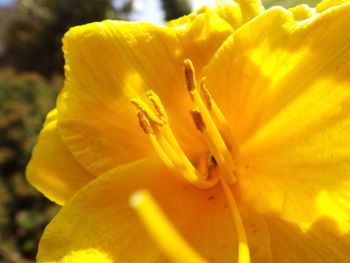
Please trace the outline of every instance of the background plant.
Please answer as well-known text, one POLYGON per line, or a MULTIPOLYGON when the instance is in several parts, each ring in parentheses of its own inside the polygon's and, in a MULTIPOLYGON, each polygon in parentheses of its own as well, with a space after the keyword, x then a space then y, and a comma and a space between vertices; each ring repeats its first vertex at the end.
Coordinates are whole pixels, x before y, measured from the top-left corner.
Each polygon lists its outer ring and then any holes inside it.
POLYGON ((0 99, 2 103, 0 109, 0 211, 0 262, 25 262, 24 258, 34 259, 37 243, 43 228, 56 211, 56 207, 35 190, 28 185, 24 177, 25 167, 30 157, 31 151, 42 125, 45 115, 54 105, 57 94, 62 84, 62 77, 56 77, 49 81, 35 73, 18 73, 12 69, 2 69, 0 73, 0 99))

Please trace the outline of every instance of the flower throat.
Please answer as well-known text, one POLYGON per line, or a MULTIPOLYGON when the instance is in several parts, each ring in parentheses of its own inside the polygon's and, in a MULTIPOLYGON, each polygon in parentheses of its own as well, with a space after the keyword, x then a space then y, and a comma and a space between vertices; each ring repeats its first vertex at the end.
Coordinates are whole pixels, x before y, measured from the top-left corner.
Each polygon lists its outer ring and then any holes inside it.
MULTIPOLYGON (((139 123, 144 132, 148 135, 155 150, 165 165, 176 175, 195 186, 200 188, 207 189, 213 187, 220 181, 227 198, 231 211, 238 238, 238 263, 249 263, 249 250, 247 244, 243 223, 230 186, 236 182, 237 178, 236 160, 239 156, 239 148, 235 139, 223 114, 213 99, 205 85, 205 78, 201 79, 199 88, 196 81, 195 71, 191 60, 187 59, 184 62, 184 71, 187 89, 194 106, 190 111, 191 116, 196 127, 202 134, 210 152, 210 159, 206 154, 200 159, 196 168, 188 158, 180 146, 169 125, 169 120, 164 107, 156 93, 150 90, 146 94, 153 107, 153 109, 146 103, 138 98, 132 99, 131 102, 136 106, 139 123)), ((170 247, 164 247, 164 241, 160 238, 162 235, 154 224, 148 224, 151 216, 155 218, 160 217, 160 221, 164 223, 165 218, 160 209, 155 209, 156 204, 148 195, 141 192, 133 198, 132 205, 139 213, 151 235, 157 240, 159 245, 167 252, 170 247)), ((185 250, 193 251, 186 256, 177 261, 176 254, 167 253, 175 262, 192 262, 196 258, 195 262, 205 262, 181 237, 177 237, 179 240, 179 248, 185 246, 185 250)), ((174 234, 176 231, 171 229, 174 234)))
POLYGON ((236 180, 236 165, 233 156, 239 157, 239 149, 225 118, 205 86, 205 78, 202 78, 199 89, 196 82, 194 68, 191 61, 188 59, 184 61, 184 71, 186 79, 187 89, 194 106, 190 112, 194 123, 197 128, 203 135, 210 151, 212 158, 203 157, 199 162, 198 168, 195 168, 179 145, 170 127, 167 114, 158 96, 150 89, 146 94, 153 106, 153 110, 144 102, 138 98, 130 100, 138 109, 137 115, 140 124, 145 133, 149 135, 152 145, 166 166, 175 173, 194 185, 201 188, 211 188, 220 180, 216 173, 212 174, 209 172, 211 167, 217 165, 219 169, 229 184, 233 184, 236 180))

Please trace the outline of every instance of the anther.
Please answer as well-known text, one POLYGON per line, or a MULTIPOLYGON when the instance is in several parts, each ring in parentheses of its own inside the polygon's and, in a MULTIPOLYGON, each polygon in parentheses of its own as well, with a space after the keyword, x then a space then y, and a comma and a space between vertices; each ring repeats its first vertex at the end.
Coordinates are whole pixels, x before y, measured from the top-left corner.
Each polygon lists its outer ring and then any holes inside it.
POLYGON ((163 126, 164 122, 164 121, 157 116, 149 107, 149 106, 140 99, 139 98, 135 98, 130 100, 131 103, 136 106, 137 109, 145 114, 150 121, 160 126, 163 126))
POLYGON ((149 90, 146 94, 146 95, 150 100, 151 101, 156 112, 158 117, 165 123, 169 122, 168 121, 168 118, 166 112, 162 103, 159 97, 153 90, 149 90))
POLYGON ((236 179, 235 173, 236 167, 229 150, 225 143, 221 134, 213 119, 204 99, 203 99, 196 86, 195 79, 194 68, 192 63, 188 58, 184 62, 185 68, 185 72, 187 83, 187 87, 190 94, 192 100, 198 108, 201 116, 205 125, 206 129, 204 130, 200 127, 207 142, 209 148, 215 157, 216 161, 218 162, 218 166, 222 169, 225 176, 227 180, 230 184, 234 183, 236 179))
POLYGON ((190 112, 191 115, 194 123, 197 129, 201 132, 203 132, 206 127, 203 119, 199 110, 196 108, 197 109, 192 109, 190 112))
POLYGON ((195 74, 194 68, 192 63, 191 60, 187 59, 185 60, 184 61, 184 71, 186 80, 187 88, 191 95, 192 98, 192 91, 194 91, 197 85, 196 83, 195 74))
POLYGON ((138 120, 141 127, 146 134, 154 134, 154 132, 152 128, 149 120, 146 115, 143 111, 139 111, 137 114, 138 120))
POLYGON ((208 110, 211 110, 212 108, 212 98, 207 88, 206 87, 205 83, 206 79, 204 76, 201 80, 200 85, 200 89, 202 97, 204 100, 207 106, 208 110))

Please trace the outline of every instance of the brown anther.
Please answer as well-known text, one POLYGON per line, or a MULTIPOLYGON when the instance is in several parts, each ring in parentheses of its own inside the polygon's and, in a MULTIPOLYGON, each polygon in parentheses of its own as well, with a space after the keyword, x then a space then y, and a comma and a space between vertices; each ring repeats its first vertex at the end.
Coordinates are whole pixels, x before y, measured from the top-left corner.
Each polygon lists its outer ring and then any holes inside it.
POLYGON ((202 97, 204 100, 209 111, 210 110, 212 109, 212 98, 207 88, 206 87, 205 83, 206 79, 204 76, 201 80, 200 85, 200 89, 202 97))
POLYGON ((138 111, 137 115, 139 122, 140 125, 143 130, 146 134, 154 134, 154 131, 148 118, 144 112, 142 111, 138 111))
POLYGON ((190 59, 186 59, 185 61, 184 59, 184 70, 186 81, 187 88, 191 95, 192 98, 192 96, 191 92, 195 90, 197 83, 196 85, 195 73, 194 69, 193 64, 190 59))
POLYGON ((190 112, 194 123, 197 129, 201 132, 203 132, 204 131, 206 127, 203 119, 201 114, 198 109, 192 109, 190 112))

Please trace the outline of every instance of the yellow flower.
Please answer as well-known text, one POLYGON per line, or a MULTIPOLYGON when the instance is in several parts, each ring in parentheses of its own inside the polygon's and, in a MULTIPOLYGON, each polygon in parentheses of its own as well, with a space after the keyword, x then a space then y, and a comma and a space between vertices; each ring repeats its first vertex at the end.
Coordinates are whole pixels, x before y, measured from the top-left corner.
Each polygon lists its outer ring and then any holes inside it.
POLYGON ((350 85, 350 2, 326 0, 313 9, 303 5, 288 10, 277 7, 264 11, 258 1, 222 2, 212 9, 206 8, 161 27, 140 23, 106 21, 73 28, 65 35, 66 82, 57 102, 57 108, 49 114, 27 170, 28 180, 52 200, 64 206, 46 229, 39 246, 38 262, 165 262, 169 259, 181 262, 349 262, 350 240, 350 85))

